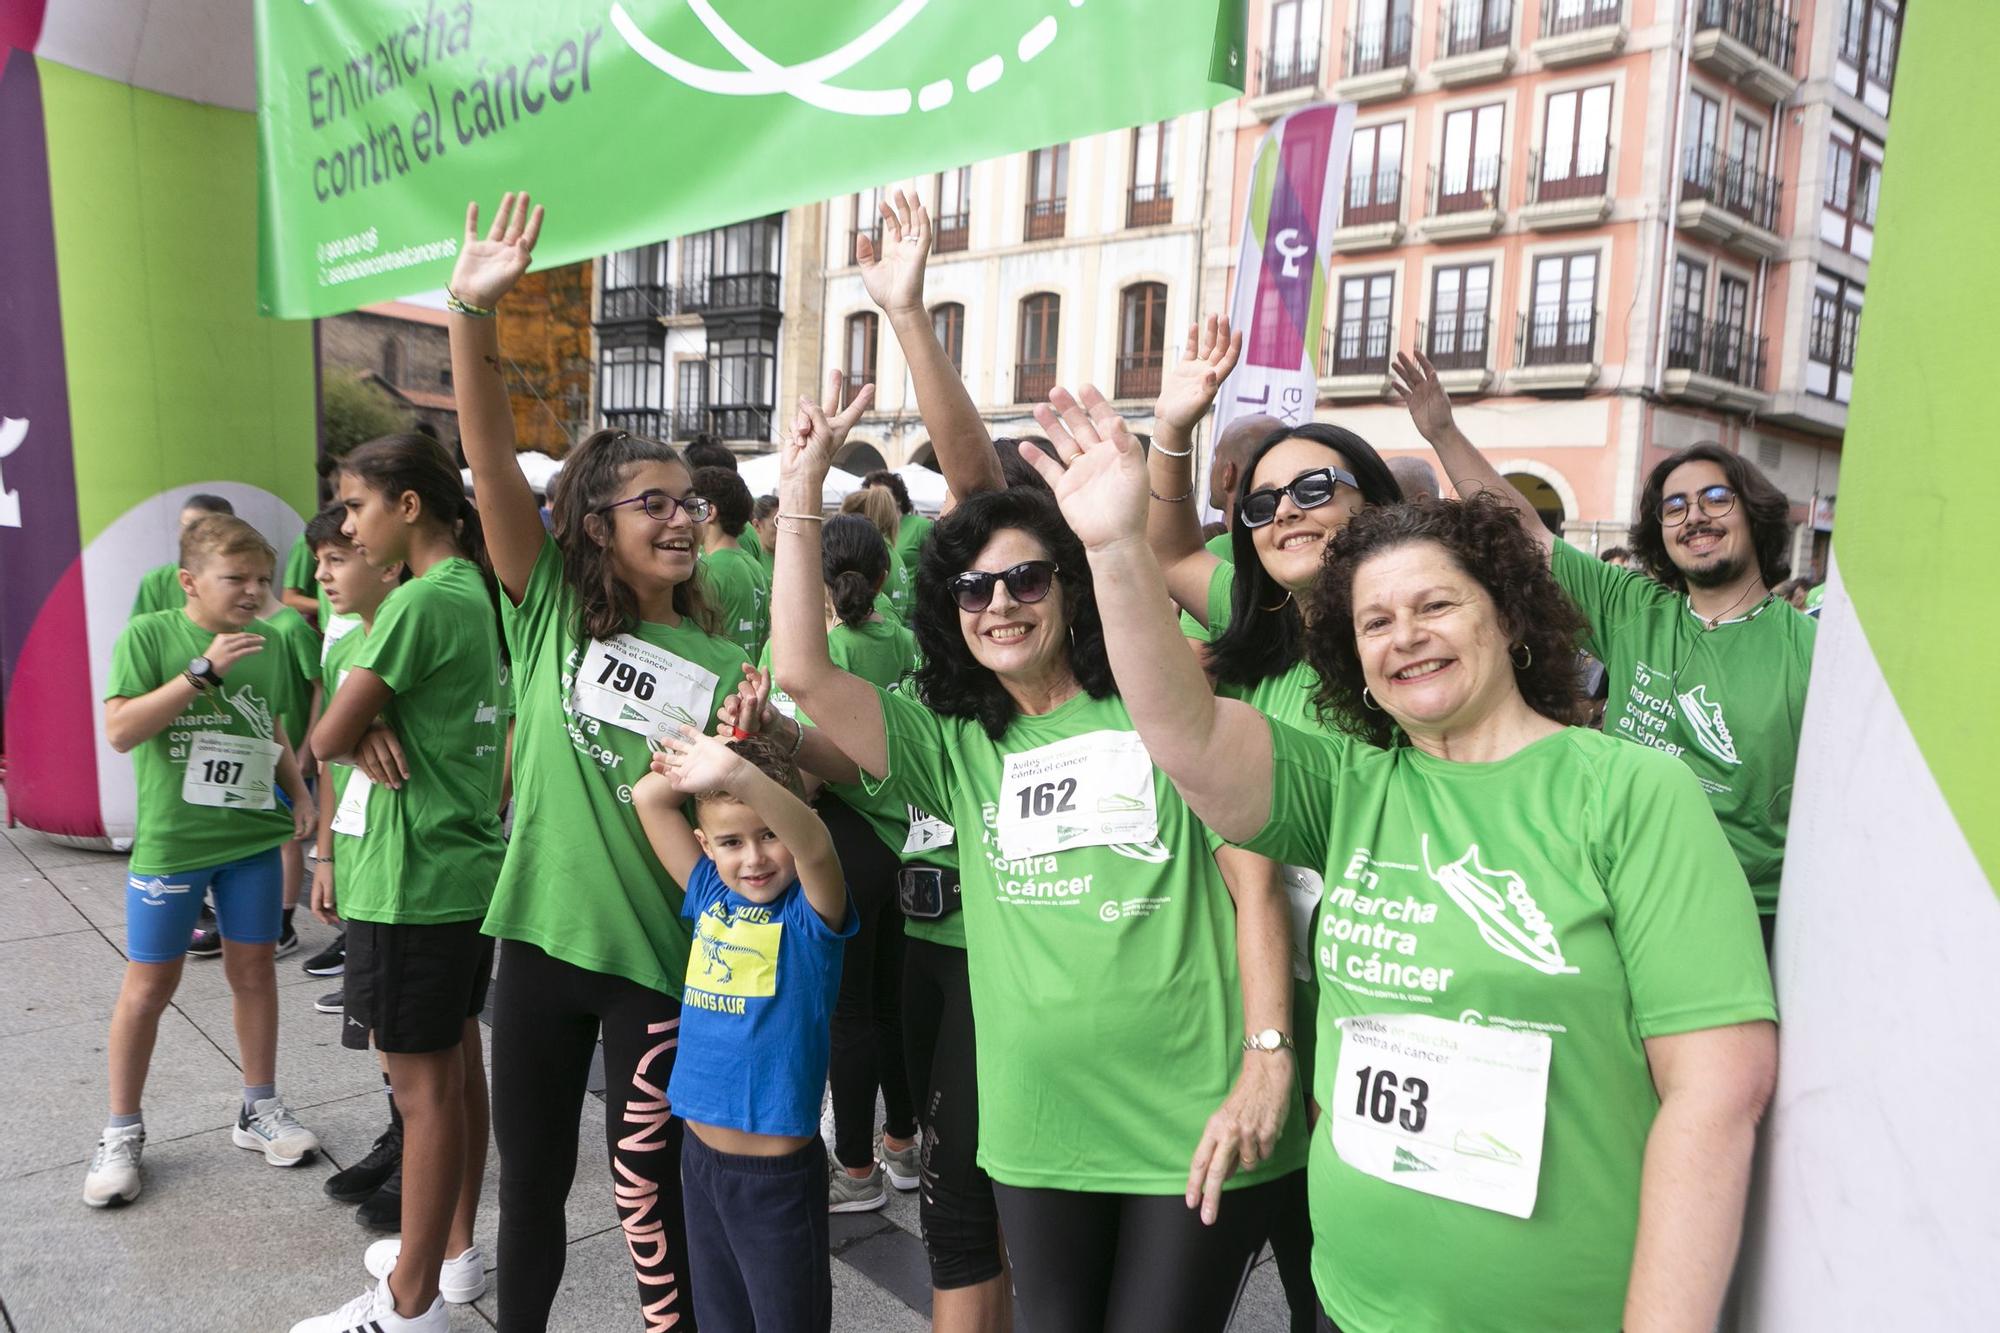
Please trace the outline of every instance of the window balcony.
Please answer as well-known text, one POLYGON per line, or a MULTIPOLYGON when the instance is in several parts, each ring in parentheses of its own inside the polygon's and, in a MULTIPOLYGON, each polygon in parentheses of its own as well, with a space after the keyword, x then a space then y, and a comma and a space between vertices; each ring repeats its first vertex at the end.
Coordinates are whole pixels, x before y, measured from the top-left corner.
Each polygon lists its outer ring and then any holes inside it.
POLYGON ((651 322, 679 313, 678 303, 679 289, 671 285, 605 288, 602 294, 598 324, 651 322))
POLYGON ((1522 224, 1538 230, 1556 230, 1597 225, 1606 219, 1611 209, 1612 152, 1608 146, 1599 146, 1601 152, 1586 148, 1576 151, 1567 165, 1567 173, 1552 179, 1546 178, 1541 150, 1530 152, 1527 180, 1527 203, 1521 210, 1522 224))
POLYGON ((1269 121, 1318 99, 1323 60, 1322 46, 1316 42, 1309 46, 1301 45, 1265 49, 1259 53, 1256 92, 1249 100, 1249 110, 1260 120, 1269 121))
POLYGON ((685 312, 708 313, 761 310, 775 312, 780 309, 779 275, 775 273, 744 273, 740 274, 714 274, 684 285, 680 291, 680 308, 685 312))
POLYGON ((1666 396, 1693 399, 1740 410, 1759 409, 1767 404, 1770 396, 1762 389, 1766 338, 1751 336, 1745 327, 1701 319, 1685 311, 1676 310, 1670 318, 1664 389, 1666 396))
POLYGON ((1798 21, 1787 16, 1773 0, 1697 0, 1691 58, 1706 70, 1743 87, 1767 101, 1783 100, 1796 90, 1800 80, 1794 72, 1798 21))
POLYGON ((1128 191, 1126 228, 1134 228, 1170 224, 1173 220, 1173 196, 1170 184, 1162 182, 1131 187, 1128 191))
POLYGON ((671 420, 671 439, 677 441, 690 440, 707 428, 707 412, 705 406, 696 405, 677 409, 671 420))
POLYGON ((1015 402, 1029 404, 1044 402, 1056 384, 1056 362, 1051 359, 1017 362, 1015 372, 1015 402))
POLYGON ((964 252, 969 246, 969 212, 960 212, 947 215, 940 215, 935 219, 934 248, 936 253, 964 252))
POLYGON ((1336 100, 1366 102, 1400 96, 1407 92, 1412 82, 1412 21, 1407 13, 1387 20, 1363 24, 1350 30, 1345 46, 1346 56, 1342 77, 1335 82, 1332 92, 1336 100))
POLYGON ((1060 238, 1065 234, 1066 218, 1066 197, 1031 201, 1026 207, 1024 221, 1024 239, 1029 241, 1060 238))
POLYGON ((602 413, 606 428, 625 431, 630 434, 656 440, 666 440, 671 438, 673 417, 664 410, 639 408, 635 409, 605 408, 602 413))
POLYGON ((1434 314, 1429 324, 1418 324, 1418 341, 1439 373, 1439 383, 1449 395, 1479 394, 1491 385, 1493 377, 1489 364, 1490 319, 1486 311, 1470 311, 1461 313, 1434 314))
POLYGON ((1680 227, 1694 234, 1760 258, 1775 259, 1783 252, 1777 217, 1780 183, 1747 163, 1731 157, 1716 147, 1695 145, 1683 154, 1681 200, 1676 218, 1680 227))
POLYGON ((1545 66, 1559 67, 1609 58, 1623 49, 1630 34, 1624 12, 1624 0, 1543 0, 1541 34, 1533 44, 1533 52, 1545 66))
POLYGON ((1435 55, 1430 72, 1445 86, 1454 87, 1504 76, 1513 64, 1512 30, 1513 12, 1511 0, 1450 0, 1440 8, 1435 55))
POLYGON ((1501 188, 1505 167, 1503 158, 1489 157, 1451 166, 1442 172, 1436 164, 1430 168, 1430 215, 1425 218, 1421 228, 1425 241, 1448 241, 1483 238, 1496 234, 1503 220, 1501 188))
POLYGON ((1388 317, 1344 319, 1323 331, 1319 386, 1320 397, 1338 400, 1379 400, 1388 394, 1392 346, 1391 327, 1388 317))
POLYGON ((765 442, 771 439, 772 406, 768 404, 719 404, 709 408, 706 413, 709 432, 725 440, 750 440, 765 442))
POLYGON ((1329 248, 1336 253, 1354 253, 1390 247, 1400 242, 1404 232, 1403 214, 1405 177, 1401 171, 1389 167, 1374 174, 1348 178, 1339 223, 1328 238, 1329 248))
POLYGON ((1595 309, 1578 309, 1574 306, 1554 305, 1537 307, 1520 318, 1517 330, 1514 370, 1509 375, 1509 388, 1523 392, 1581 391, 1595 381, 1600 366, 1597 348, 1598 314, 1595 309))
MULTIPOLYGON (((1142 399, 1150 401, 1159 397, 1163 370, 1163 352, 1155 352, 1117 357, 1114 396, 1121 399, 1142 399)), ((1046 398, 1046 391, 1040 397, 1046 398)))

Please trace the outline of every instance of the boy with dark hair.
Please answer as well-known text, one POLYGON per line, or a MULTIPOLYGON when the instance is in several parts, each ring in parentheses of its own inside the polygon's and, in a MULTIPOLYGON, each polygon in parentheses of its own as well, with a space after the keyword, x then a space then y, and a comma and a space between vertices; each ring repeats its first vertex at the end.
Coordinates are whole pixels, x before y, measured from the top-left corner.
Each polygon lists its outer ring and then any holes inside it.
POLYGON ((694 491, 711 504, 711 514, 700 530, 703 545, 699 569, 710 601, 722 615, 722 635, 740 644, 755 661, 769 633, 770 580, 761 563, 745 549, 744 539, 753 513, 753 502, 746 484, 734 470, 703 466, 693 472, 694 491))

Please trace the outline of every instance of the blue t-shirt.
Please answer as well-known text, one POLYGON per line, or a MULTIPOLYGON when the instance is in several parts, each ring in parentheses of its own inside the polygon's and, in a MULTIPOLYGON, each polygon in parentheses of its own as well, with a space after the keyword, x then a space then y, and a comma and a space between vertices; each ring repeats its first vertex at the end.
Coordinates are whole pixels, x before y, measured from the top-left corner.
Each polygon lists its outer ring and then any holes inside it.
POLYGON ((850 905, 838 933, 825 925, 796 880, 776 899, 760 905, 726 887, 712 859, 703 856, 687 883, 682 915, 695 924, 684 986, 679 1046, 668 1090, 673 1112, 684 1119, 745 1132, 777 1136, 812 1136, 819 1132, 822 1091, 828 1072, 830 1019, 839 985, 845 940, 857 933, 858 919, 850 905))

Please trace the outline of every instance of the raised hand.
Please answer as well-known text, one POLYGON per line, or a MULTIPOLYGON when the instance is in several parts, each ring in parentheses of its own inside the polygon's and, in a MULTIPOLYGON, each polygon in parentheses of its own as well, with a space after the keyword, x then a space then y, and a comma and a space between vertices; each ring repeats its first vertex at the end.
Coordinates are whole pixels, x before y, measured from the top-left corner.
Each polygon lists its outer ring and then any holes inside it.
POLYGON ((1391 382, 1395 395, 1408 411, 1415 425, 1426 440, 1434 444, 1454 428, 1453 413, 1449 397, 1442 387, 1437 371, 1419 349, 1413 354, 1399 351, 1396 355, 1391 382))
POLYGON ((1087 548, 1105 547, 1127 539, 1144 542, 1148 502, 1147 472, 1143 452, 1122 418, 1093 386, 1085 385, 1079 399, 1059 387, 1051 392, 1049 403, 1034 407, 1035 419, 1058 452, 1060 464, 1026 441, 1019 446, 1021 455, 1051 484, 1066 520, 1087 548))
POLYGON ((891 315, 923 310, 924 272, 933 238, 932 222, 920 199, 898 188, 880 204, 883 241, 879 255, 871 237, 864 233, 856 237, 856 256, 865 289, 879 308, 891 315))
POLYGON ((654 738, 657 749, 652 762, 653 770, 666 776, 681 793, 688 795, 728 789, 740 777, 745 761, 721 739, 703 735, 692 726, 683 726, 677 731, 668 731, 654 738))
POLYGON ((1240 331, 1232 333, 1227 317, 1212 314, 1189 328, 1183 357, 1164 379, 1154 408, 1157 422, 1190 433, 1210 408, 1220 388, 1239 360, 1243 336, 1240 331))
POLYGON ((528 267, 543 220, 543 210, 538 206, 530 210, 530 197, 526 192, 504 194, 484 239, 478 235, 478 206, 476 201, 468 203, 463 240, 449 284, 449 291, 464 303, 492 310, 519 280, 528 267))
POLYGON ((779 477, 782 486, 820 490, 834 458, 853 426, 873 403, 874 385, 864 385, 844 410, 839 407, 844 381, 841 371, 830 371, 825 402, 817 404, 801 395, 790 436, 780 444, 779 477))

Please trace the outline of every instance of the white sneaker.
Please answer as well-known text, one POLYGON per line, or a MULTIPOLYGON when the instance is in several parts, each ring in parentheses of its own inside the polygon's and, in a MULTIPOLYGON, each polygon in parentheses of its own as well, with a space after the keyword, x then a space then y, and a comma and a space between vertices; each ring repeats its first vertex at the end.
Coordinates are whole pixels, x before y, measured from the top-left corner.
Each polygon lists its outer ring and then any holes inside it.
POLYGON ((917 1189, 922 1182, 921 1171, 921 1140, 913 1140, 908 1148, 898 1150, 889 1147, 885 1136, 878 1136, 877 1143, 878 1154, 889 1184, 899 1191, 907 1192, 917 1189))
POLYGON ((96 1208, 121 1206, 136 1200, 142 1190, 141 1159, 145 1138, 142 1125, 105 1129, 94 1153, 84 1186, 83 1197, 87 1205, 96 1208))
POLYGON ((232 1135, 233 1143, 240 1148, 262 1152, 268 1164, 283 1167, 296 1166, 309 1159, 319 1148, 317 1137, 300 1124, 280 1098, 259 1099, 254 1105, 241 1111, 232 1135))
POLYGON ((435 1299, 429 1309, 415 1319, 397 1316, 387 1282, 383 1281, 370 1288, 332 1313, 299 1321, 292 1326, 290 1333, 448 1333, 450 1321, 443 1298, 435 1299))
MULTIPOLYGON (((454 1258, 447 1258, 442 1265, 439 1281, 440 1294, 445 1301, 456 1304, 466 1304, 478 1299, 487 1292, 488 1280, 482 1248, 475 1244, 454 1258)), ((370 1275, 385 1280, 396 1266, 400 1255, 401 1238, 389 1238, 372 1243, 364 1254, 364 1265, 370 1275)))

